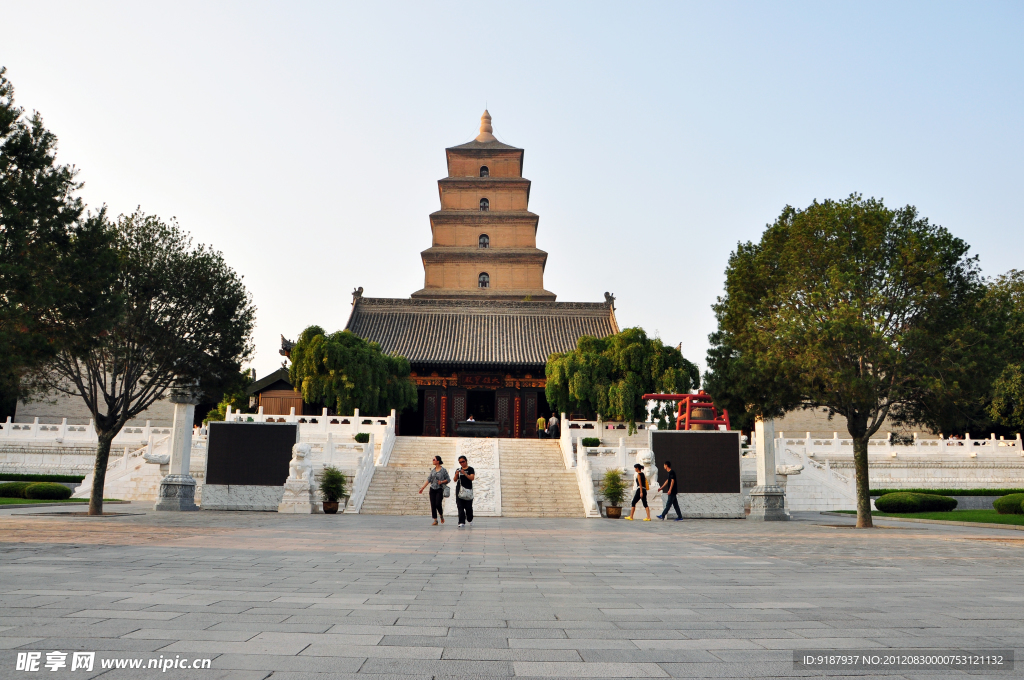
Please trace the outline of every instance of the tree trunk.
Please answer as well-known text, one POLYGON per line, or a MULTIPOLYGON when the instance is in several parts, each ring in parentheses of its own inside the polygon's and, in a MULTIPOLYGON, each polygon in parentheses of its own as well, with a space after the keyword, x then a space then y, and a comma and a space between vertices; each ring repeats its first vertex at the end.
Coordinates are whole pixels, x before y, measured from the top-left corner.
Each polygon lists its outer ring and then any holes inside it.
POLYGON ((865 434, 853 439, 853 452, 857 499, 857 521, 856 526, 862 528, 869 528, 873 527, 870 496, 868 458, 868 450, 869 436, 865 434))
POLYGON ((94 479, 90 498, 88 515, 102 515, 103 511, 103 494, 105 479, 112 439, 112 437, 101 435, 98 442, 96 457, 94 468, 94 479))

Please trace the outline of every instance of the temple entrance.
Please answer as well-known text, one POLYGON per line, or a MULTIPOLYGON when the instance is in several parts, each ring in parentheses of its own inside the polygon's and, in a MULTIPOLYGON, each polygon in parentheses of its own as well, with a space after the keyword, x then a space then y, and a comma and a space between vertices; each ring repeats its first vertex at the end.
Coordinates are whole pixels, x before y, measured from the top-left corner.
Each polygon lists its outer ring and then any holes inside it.
POLYGON ((486 389, 482 390, 468 390, 467 397, 466 411, 467 417, 471 414, 476 421, 495 421, 495 391, 486 389))

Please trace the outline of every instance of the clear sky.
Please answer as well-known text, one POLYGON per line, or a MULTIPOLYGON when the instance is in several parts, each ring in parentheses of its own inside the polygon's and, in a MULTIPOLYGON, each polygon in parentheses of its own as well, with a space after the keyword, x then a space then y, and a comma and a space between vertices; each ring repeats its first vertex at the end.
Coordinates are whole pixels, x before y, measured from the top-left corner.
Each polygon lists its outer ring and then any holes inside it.
POLYGON ((436 180, 446 175, 444 148, 473 138, 486 104, 500 140, 526 149, 524 175, 533 181, 530 209, 540 215, 538 246, 550 253, 544 284, 563 301, 601 301, 604 290, 616 294, 620 327, 640 325, 702 365, 728 255, 740 240, 756 239, 783 207, 860 192, 895 205, 914 204, 926 216, 970 242, 987 276, 1020 267, 1024 168, 1024 2, 597 3, 593 2, 65 3, 2 1, 0 55, 22 106, 40 111, 60 140, 60 159, 78 166, 88 204, 172 216, 200 242, 213 244, 244 277, 258 308, 255 367, 261 376, 279 366, 279 334, 293 338, 309 323, 337 330, 347 322, 353 287, 375 297, 406 297, 424 284, 419 252, 430 245, 428 214, 439 207, 436 180))

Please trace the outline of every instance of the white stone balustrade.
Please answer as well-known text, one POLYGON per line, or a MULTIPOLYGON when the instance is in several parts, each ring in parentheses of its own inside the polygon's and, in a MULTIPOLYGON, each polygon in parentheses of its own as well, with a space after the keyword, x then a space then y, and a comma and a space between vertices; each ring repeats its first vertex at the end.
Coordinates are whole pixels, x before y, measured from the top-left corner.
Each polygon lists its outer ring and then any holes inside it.
MULTIPOLYGON (((0 424, 0 442, 23 443, 31 443, 37 445, 62 445, 66 446, 83 445, 93 445, 99 442, 92 419, 88 424, 69 424, 67 418, 63 418, 61 424, 41 424, 36 417, 32 423, 14 423, 9 416, 6 421, 0 424)), ((171 427, 153 427, 148 420, 145 427, 125 426, 112 441, 112 448, 134 447, 144 445, 152 435, 161 436, 170 434, 171 427)))

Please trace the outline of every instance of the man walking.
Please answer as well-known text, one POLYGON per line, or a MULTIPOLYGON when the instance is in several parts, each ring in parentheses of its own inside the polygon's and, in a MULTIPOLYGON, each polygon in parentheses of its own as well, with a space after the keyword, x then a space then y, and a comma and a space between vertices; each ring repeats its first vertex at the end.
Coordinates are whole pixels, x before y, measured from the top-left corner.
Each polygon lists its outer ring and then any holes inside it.
POLYGON ((661 520, 666 520, 669 510, 674 507, 677 516, 674 521, 678 521, 682 519, 682 514, 677 501, 677 493, 676 474, 672 471, 670 462, 666 461, 662 464, 666 474, 665 480, 659 487, 667 496, 665 507, 662 514, 657 516, 661 520))
POLYGON ((547 422, 543 414, 539 414, 538 418, 536 422, 537 428, 537 434, 539 439, 545 438, 546 432, 546 424, 547 422))
POLYGON ((560 435, 559 428, 559 421, 555 413, 552 414, 548 422, 548 428, 547 432, 548 438, 553 439, 558 439, 560 435))

